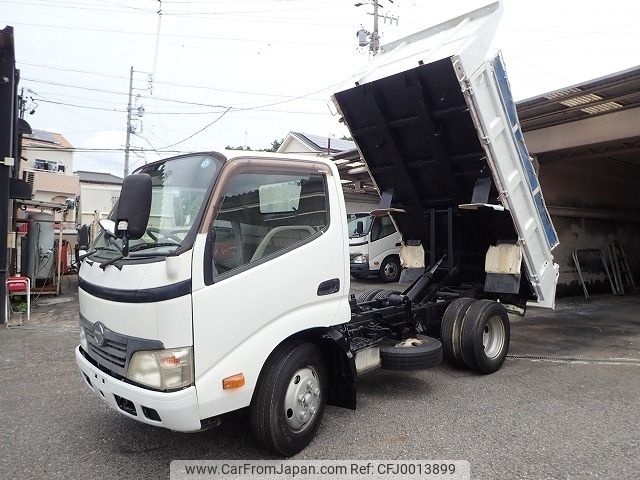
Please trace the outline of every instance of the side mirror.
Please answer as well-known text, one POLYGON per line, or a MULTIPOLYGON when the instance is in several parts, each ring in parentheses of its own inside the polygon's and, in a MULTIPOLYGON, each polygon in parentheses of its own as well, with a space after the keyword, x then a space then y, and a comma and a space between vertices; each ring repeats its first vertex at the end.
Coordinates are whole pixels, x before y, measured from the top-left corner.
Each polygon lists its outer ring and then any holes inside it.
POLYGON ((147 174, 135 174, 128 176, 124 179, 117 207, 115 236, 123 239, 123 253, 126 257, 128 253, 128 239, 140 239, 145 233, 147 228, 150 213, 152 194, 152 184, 151 177, 147 174))
POLYGON ((105 218, 101 219, 100 219, 98 223, 101 228, 108 234, 113 237, 115 237, 115 222, 112 220, 105 218))
POLYGON ((356 222, 356 228, 355 233, 358 233, 356 234, 361 235, 362 234, 364 229, 364 225, 362 221, 361 222, 360 220, 356 222))

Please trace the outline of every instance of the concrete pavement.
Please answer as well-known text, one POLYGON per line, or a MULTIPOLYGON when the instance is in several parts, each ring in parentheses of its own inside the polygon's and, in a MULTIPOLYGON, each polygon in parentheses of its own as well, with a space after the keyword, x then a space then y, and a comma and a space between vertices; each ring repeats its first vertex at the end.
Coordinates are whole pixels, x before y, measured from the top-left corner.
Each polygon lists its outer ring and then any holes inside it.
MULTIPOLYGON (((486 377, 444 366, 432 370, 401 374, 379 370, 363 376, 359 382, 358 411, 328 408, 317 438, 297 458, 392 459, 466 459, 471 462, 472 478, 576 478, 636 479, 640 468, 640 296, 596 297, 587 305, 582 299, 562 300, 555 312, 530 311, 526 318, 512 318, 511 354, 502 370, 486 377)), ((4 449, 0 457, 0 479, 93 477, 102 479, 167 478, 171 459, 253 459, 270 458, 253 440, 243 413, 228 416, 220 428, 196 434, 180 434, 140 424, 112 411, 83 385, 72 358, 78 335, 76 295, 71 295, 66 302, 44 304, 40 298, 31 320, 18 328, 0 328, 0 441, 4 449)), ((381 284, 364 282, 358 288, 376 288, 381 284)))

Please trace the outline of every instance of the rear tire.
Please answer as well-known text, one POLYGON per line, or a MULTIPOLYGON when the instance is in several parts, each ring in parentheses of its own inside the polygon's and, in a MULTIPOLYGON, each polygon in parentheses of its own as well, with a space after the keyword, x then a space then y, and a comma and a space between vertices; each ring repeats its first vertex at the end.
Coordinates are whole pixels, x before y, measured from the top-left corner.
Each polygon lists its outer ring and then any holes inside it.
POLYGON ((381 292, 385 291, 381 289, 370 289, 372 290, 367 290, 358 294, 356 297, 356 301, 358 304, 373 300, 375 296, 381 292))
POLYGON ((510 337, 510 325, 507 311, 497 302, 489 300, 481 300, 471 305, 463 319, 461 329, 461 336, 462 354, 465 365, 470 369, 480 373, 487 374, 492 373, 500 369, 507 355, 510 337))
POLYGON ((443 348, 443 354, 446 361, 450 364, 457 367, 465 367, 462 355, 460 330, 463 318, 475 300, 471 298, 457 298, 449 304, 442 318, 440 332, 443 348))
POLYGON ((390 256, 385 258, 381 265, 379 272, 379 276, 382 281, 387 283, 391 283, 398 282, 400 278, 401 272, 401 267, 399 258, 396 256, 390 256))
POLYGON ((266 448, 283 456, 288 457, 298 453, 308 445, 315 436, 325 409, 328 377, 325 360, 321 351, 315 345, 308 343, 289 343, 278 348, 269 358, 258 381, 250 409, 250 423, 255 438, 266 448))

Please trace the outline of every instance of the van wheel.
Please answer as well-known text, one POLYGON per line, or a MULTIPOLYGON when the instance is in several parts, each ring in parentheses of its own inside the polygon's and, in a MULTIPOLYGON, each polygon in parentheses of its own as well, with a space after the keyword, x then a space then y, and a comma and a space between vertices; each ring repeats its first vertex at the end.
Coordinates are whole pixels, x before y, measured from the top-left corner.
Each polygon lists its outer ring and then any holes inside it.
POLYGON ((443 346, 443 354, 446 361, 453 366, 464 367, 464 362, 461 349, 461 327, 462 321, 471 305, 476 301, 471 298, 457 298, 450 303, 445 312, 442 318, 440 329, 440 334, 443 346))
POLYGON ((399 258, 394 256, 392 256, 385 258, 380 268, 379 275, 381 280, 388 283, 395 282, 399 281, 401 272, 401 268, 399 258))
POLYGON ((502 305, 497 302, 489 300, 480 300, 471 305, 463 319, 461 327, 461 337, 462 355, 465 365, 470 369, 483 374, 492 373, 500 369, 506 357, 508 351, 510 338, 510 326, 508 314, 502 305))
POLYGON ((321 351, 314 345, 309 343, 290 343, 278 348, 268 360, 258 382, 250 408, 250 420, 253 433, 256 438, 264 447, 285 457, 292 456, 306 447, 314 437, 319 427, 326 403, 327 381, 328 377, 324 358, 321 351))

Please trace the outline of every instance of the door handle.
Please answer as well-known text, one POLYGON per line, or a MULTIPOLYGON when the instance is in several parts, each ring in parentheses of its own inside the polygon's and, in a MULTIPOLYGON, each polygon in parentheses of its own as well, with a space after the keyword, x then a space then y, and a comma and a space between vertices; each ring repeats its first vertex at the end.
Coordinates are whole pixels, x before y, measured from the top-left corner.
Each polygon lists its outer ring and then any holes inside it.
POLYGON ((318 296, 322 296, 331 294, 339 292, 340 286, 340 280, 337 278, 324 281, 318 286, 317 293, 318 296))

